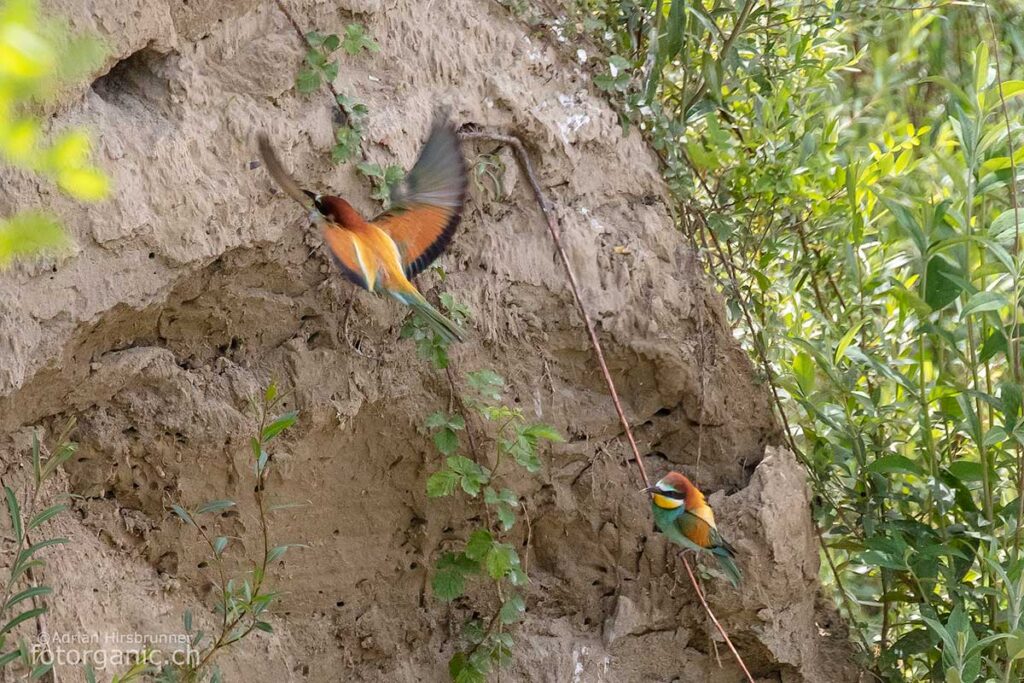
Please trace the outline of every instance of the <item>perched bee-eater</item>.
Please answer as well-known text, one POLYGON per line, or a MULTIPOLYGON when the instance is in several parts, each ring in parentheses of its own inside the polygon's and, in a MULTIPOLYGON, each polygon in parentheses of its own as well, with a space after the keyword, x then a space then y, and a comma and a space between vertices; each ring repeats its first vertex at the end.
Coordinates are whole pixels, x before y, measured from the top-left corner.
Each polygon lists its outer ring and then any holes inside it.
POLYGON ((325 242, 333 260, 348 280, 371 292, 384 292, 419 312, 440 336, 450 342, 462 339, 458 327, 428 303, 410 280, 429 266, 447 247, 459 222, 467 190, 467 170, 456 131, 443 116, 438 116, 416 162, 402 183, 392 191, 392 208, 368 222, 343 198, 302 190, 279 161, 267 137, 261 134, 258 139, 260 152, 268 171, 285 193, 310 210, 311 220, 320 224, 325 242))
POLYGON ((742 575, 734 561, 735 551, 731 545, 722 538, 716 527, 713 511, 707 503, 704 496, 688 478, 673 470, 646 491, 652 494, 652 508, 657 527, 673 542, 691 550, 710 552, 717 559, 733 586, 738 586, 742 575))

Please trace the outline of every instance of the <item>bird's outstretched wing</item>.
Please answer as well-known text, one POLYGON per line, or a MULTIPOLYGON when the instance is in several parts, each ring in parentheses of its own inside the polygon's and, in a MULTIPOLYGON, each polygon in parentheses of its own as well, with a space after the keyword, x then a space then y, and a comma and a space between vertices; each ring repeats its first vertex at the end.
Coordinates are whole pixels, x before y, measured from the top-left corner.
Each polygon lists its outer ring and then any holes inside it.
POLYGON ((374 219, 373 224, 388 233, 398 247, 402 257, 406 277, 411 278, 424 270, 442 253, 449 243, 460 220, 467 190, 467 170, 456 130, 442 114, 435 118, 431 132, 415 164, 400 187, 392 193, 393 208, 374 219))
POLYGON ((278 158, 266 134, 260 133, 257 138, 259 151, 268 172, 283 191, 306 209, 312 209, 313 205, 312 199, 304 193, 295 181, 285 169, 278 158))
POLYGON ((367 274, 364 269, 363 259, 361 259, 357 239, 352 233, 329 222, 325 222, 322 229, 324 240, 332 259, 346 278, 356 285, 365 289, 371 289, 367 274))

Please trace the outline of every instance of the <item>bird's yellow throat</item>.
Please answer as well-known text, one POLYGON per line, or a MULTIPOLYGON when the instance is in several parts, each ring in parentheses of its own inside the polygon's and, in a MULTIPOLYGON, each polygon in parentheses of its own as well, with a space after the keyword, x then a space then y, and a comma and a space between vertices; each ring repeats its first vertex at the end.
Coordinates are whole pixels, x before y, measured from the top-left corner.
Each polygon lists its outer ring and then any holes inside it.
POLYGON ((683 505, 685 501, 666 497, 659 494, 654 494, 653 499, 654 502, 658 507, 666 509, 674 509, 683 505))

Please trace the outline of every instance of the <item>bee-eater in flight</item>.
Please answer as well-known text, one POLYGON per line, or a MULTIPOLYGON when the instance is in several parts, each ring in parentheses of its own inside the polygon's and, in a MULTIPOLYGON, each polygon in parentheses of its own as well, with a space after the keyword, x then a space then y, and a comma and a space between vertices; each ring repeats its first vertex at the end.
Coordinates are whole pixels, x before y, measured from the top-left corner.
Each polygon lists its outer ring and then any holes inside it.
POLYGON ((707 503, 704 496, 688 478, 678 472, 672 471, 645 491, 652 494, 652 508, 657 527, 673 542, 691 550, 709 552, 715 556, 733 586, 738 586, 742 575, 734 562, 735 551, 731 545, 723 539, 716 527, 713 511, 707 503))
POLYGON ((283 191, 310 211, 311 220, 321 225, 324 240, 335 263, 347 279, 370 292, 384 292, 417 311, 441 337, 450 342, 463 339, 458 328, 427 301, 410 280, 429 266, 447 247, 459 222, 467 191, 467 170, 456 131, 444 116, 438 116, 416 162, 402 184, 392 190, 392 208, 370 221, 366 221, 345 199, 301 189, 279 161, 267 137, 261 134, 258 140, 260 152, 268 171, 283 191))

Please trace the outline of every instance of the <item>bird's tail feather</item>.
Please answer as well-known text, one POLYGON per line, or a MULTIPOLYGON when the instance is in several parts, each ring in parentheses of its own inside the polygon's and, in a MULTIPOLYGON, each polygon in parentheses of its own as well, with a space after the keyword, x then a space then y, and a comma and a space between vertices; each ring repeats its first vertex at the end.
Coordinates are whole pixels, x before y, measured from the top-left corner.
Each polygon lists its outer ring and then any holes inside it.
POLYGON ((463 340, 463 336, 454 323, 443 315, 418 293, 395 292, 394 296, 415 310, 430 326, 436 332, 449 343, 463 340))
POLYGON ((742 575, 734 560, 730 554, 715 552, 714 553, 721 567, 729 580, 734 587, 738 587, 742 577, 742 575))

